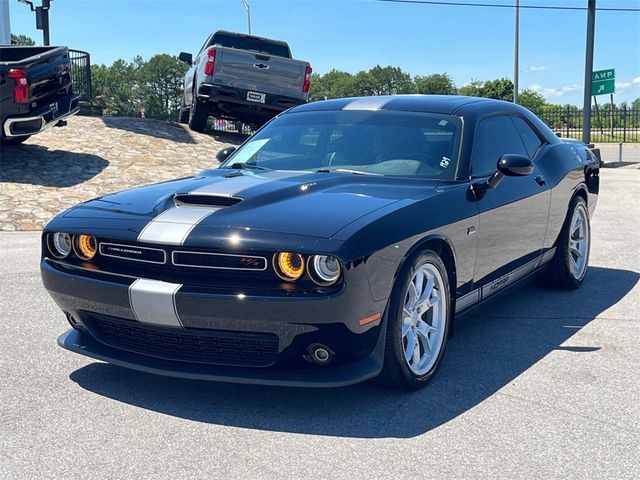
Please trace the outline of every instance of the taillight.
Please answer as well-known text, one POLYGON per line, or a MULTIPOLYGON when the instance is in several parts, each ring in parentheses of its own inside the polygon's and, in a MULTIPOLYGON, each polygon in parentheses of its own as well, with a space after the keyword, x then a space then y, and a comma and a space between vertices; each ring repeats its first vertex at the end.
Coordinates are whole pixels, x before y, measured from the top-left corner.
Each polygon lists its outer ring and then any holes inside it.
POLYGON ((29 99, 29 88, 28 81, 26 73, 24 69, 10 69, 8 73, 8 77, 15 80, 14 95, 15 102, 21 104, 28 103, 29 99))
POLYGON ((205 75, 209 76, 213 75, 214 71, 215 63, 216 50, 214 48, 210 48, 207 52, 207 59, 205 65, 204 71, 205 75))
POLYGON ((302 91, 305 92, 309 92, 311 84, 311 78, 312 70, 311 66, 307 65, 306 67, 305 74, 302 91))

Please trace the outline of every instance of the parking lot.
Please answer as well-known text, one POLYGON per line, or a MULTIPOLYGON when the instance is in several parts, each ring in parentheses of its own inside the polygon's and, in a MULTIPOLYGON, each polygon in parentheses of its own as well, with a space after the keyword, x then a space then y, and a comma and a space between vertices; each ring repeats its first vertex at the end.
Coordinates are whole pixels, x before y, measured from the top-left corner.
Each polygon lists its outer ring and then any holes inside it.
POLYGON ((277 478, 302 475, 320 478, 376 477, 381 478, 640 478, 637 456, 640 449, 640 349, 640 237, 637 226, 640 221, 640 173, 639 169, 602 169, 600 201, 593 224, 593 244, 590 274, 582 288, 568 293, 549 290, 531 284, 480 308, 459 322, 440 373, 426 389, 410 394, 385 390, 373 382, 341 389, 313 390, 208 383, 158 377, 99 363, 57 348, 55 337, 68 327, 62 314, 44 290, 38 274, 39 233, 0 232, 1 297, 0 304, 4 326, 0 338, 0 478, 222 478, 242 472, 244 477, 277 478))

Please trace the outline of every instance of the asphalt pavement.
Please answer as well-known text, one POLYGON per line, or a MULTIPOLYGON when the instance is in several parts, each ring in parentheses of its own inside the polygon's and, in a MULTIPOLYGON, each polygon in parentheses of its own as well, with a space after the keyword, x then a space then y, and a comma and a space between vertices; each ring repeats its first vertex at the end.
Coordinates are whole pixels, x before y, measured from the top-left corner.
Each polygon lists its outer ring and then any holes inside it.
POLYGON ((575 292, 558 292, 531 284, 507 294, 459 321, 439 374, 427 388, 411 394, 388 391, 371 382, 346 388, 322 390, 262 387, 187 381, 143 374, 96 362, 60 349, 54 340, 68 325, 41 285, 38 269, 39 233, 0 232, 0 313, 4 327, 0 333, 0 479, 72 479, 265 478, 506 478, 575 478, 640 479, 640 170, 606 169, 601 172, 601 194, 594 221, 591 266, 585 285, 575 292))

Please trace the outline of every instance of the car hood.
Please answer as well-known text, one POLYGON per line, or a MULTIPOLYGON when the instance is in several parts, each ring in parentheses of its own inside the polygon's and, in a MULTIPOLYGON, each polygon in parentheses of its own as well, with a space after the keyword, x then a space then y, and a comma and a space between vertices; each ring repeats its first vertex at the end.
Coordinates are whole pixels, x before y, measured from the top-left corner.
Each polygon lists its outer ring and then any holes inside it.
POLYGON ((226 169, 215 169, 202 172, 199 176, 141 187, 101 197, 84 203, 65 214, 65 216, 102 219, 112 224, 118 220, 127 220, 131 222, 127 228, 135 228, 141 232, 152 223, 160 224, 164 230, 171 230, 172 226, 188 221, 193 223, 189 234, 196 234, 204 229, 225 227, 329 238, 350 223, 379 209, 434 189, 438 185, 437 181, 422 179, 404 179, 347 173, 320 173, 301 171, 257 171, 226 169))

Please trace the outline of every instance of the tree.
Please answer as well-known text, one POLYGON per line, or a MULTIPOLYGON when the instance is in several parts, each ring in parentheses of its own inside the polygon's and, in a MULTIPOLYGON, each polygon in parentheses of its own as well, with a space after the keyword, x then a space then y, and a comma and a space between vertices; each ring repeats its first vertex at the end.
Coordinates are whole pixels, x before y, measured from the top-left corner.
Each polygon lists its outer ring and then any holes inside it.
POLYGON ((389 66, 383 67, 377 65, 366 72, 370 75, 373 89, 371 94, 376 95, 390 95, 408 93, 414 93, 414 86, 411 77, 408 73, 402 71, 401 68, 389 66))
POLYGON ((183 85, 182 80, 188 68, 187 64, 181 61, 175 56, 164 54, 159 54, 152 57, 145 63, 141 63, 141 58, 137 63, 135 58, 133 62, 140 65, 137 69, 140 94, 143 100, 146 115, 153 118, 172 119, 176 118, 180 107, 183 85))
POLYGON ((11 44, 13 45, 30 46, 34 46, 36 45, 35 41, 31 38, 25 35, 19 34, 11 34, 11 44))
POLYGON ((482 89, 482 95, 483 97, 507 101, 512 101, 513 99, 514 84, 510 79, 504 78, 484 82, 482 89))
POLYGON ((458 89, 458 95, 482 97, 483 95, 483 88, 484 82, 477 80, 472 80, 467 84, 463 85, 462 87, 458 89))
POLYGON ((536 113, 541 111, 546 102, 543 96, 539 93, 528 89, 526 89, 519 93, 518 99, 518 103, 524 107, 536 113))
POLYGON ((112 65, 108 67, 104 65, 92 65, 91 69, 93 90, 95 99, 104 104, 104 113, 108 115, 125 116, 135 116, 142 104, 142 100, 139 96, 138 91, 137 79, 138 68, 122 59, 117 59, 112 65))
POLYGON ((451 77, 445 73, 440 74, 433 74, 425 76, 416 76, 414 79, 415 89, 417 93, 424 94, 432 94, 449 95, 456 94, 457 90, 451 77))

